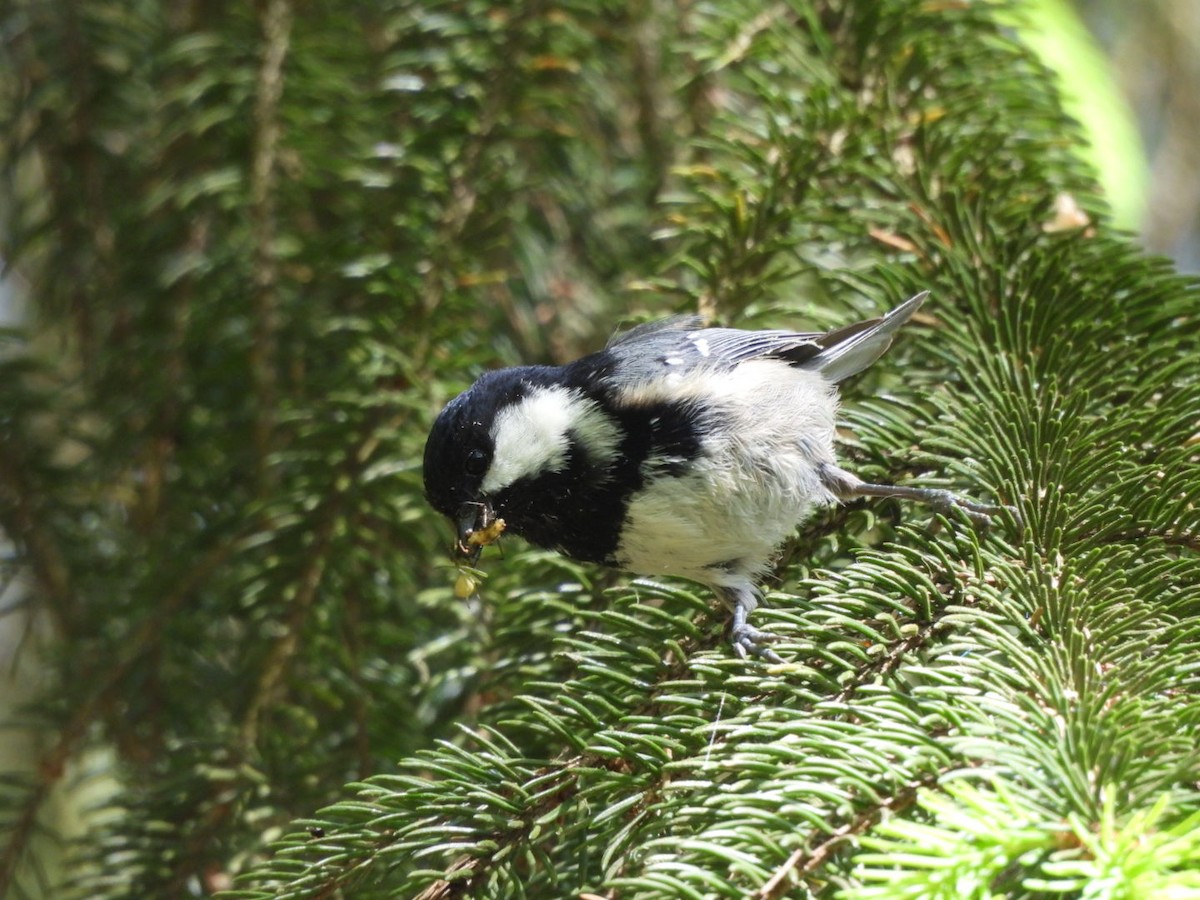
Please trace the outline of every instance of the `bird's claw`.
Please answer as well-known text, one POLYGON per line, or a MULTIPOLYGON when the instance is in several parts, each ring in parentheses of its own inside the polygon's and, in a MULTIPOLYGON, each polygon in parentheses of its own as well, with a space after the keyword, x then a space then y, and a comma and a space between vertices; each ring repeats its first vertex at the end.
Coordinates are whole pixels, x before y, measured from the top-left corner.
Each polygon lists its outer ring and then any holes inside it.
POLYGON ((745 659, 750 655, 754 656, 772 663, 783 663, 784 659, 764 644, 780 640, 782 636, 769 632, 763 631, 747 624, 737 624, 732 628, 730 640, 735 652, 740 658, 745 659))
POLYGON ((995 518, 1006 511, 1012 516, 1018 527, 1022 526, 1022 519, 1017 509, 1011 506, 980 503, 945 490, 931 489, 927 497, 929 503, 937 512, 950 513, 953 509, 961 510, 977 528, 986 529, 992 525, 995 518))

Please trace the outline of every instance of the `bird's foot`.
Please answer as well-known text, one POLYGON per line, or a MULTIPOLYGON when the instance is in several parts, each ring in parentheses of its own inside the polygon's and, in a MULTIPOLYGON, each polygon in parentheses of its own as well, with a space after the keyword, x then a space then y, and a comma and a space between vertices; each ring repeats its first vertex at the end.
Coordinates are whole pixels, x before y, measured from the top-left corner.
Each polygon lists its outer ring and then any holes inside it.
POLYGON ((729 635, 730 642, 735 653, 742 659, 751 657, 777 664, 786 662, 766 644, 783 639, 779 635, 756 628, 748 623, 749 614, 758 606, 759 593, 748 577, 732 584, 718 584, 713 586, 714 592, 732 610, 732 620, 729 635))
POLYGON ((916 489, 921 491, 923 496, 915 499, 923 499, 936 511, 949 514, 956 509, 962 511, 977 528, 985 529, 991 526, 995 517, 1007 511, 1020 527, 1021 516, 1015 507, 981 503, 942 489, 916 489))
POLYGON ((743 623, 734 625, 731 631, 730 641, 736 654, 744 660, 750 655, 772 663, 783 663, 784 659, 765 645, 771 642, 781 640, 781 636, 770 632, 763 631, 747 624, 743 623))

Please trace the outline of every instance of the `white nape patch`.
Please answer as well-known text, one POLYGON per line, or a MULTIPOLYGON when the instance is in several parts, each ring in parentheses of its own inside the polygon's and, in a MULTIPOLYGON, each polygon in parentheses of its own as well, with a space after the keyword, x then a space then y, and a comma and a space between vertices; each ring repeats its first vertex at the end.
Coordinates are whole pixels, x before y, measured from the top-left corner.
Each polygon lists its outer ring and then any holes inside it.
POLYGON ((490 432, 493 443, 492 463, 481 484, 481 492, 490 494, 500 491, 524 477, 559 471, 565 467, 572 436, 578 441, 592 458, 613 459, 620 440, 619 427, 593 402, 566 387, 534 387, 529 394, 497 415, 490 432))
POLYGON ((692 341, 693 345, 702 357, 708 357, 711 351, 707 339, 701 338, 697 338, 692 341))
POLYGON ((667 357, 664 361, 666 365, 671 366, 675 366, 684 364, 682 358, 673 356, 671 357, 667 357))
POLYGON ((570 399, 569 414, 570 418, 569 433, 582 447, 593 466, 602 466, 606 467, 615 461, 622 438, 622 432, 615 421, 594 401, 578 395, 572 395, 570 399))

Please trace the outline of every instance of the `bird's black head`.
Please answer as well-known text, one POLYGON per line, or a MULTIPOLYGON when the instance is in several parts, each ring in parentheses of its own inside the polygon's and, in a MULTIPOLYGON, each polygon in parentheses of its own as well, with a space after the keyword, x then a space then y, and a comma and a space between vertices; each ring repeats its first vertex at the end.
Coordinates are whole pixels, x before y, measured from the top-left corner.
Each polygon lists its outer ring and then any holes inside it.
POLYGON ((552 408, 546 408, 544 421, 530 424, 528 399, 537 391, 546 389, 551 382, 548 371, 540 366, 493 371, 482 376, 473 386, 449 403, 436 419, 426 444, 424 455, 425 494, 432 507, 454 520, 459 534, 459 550, 465 555, 477 555, 478 546, 472 548, 467 541, 473 533, 491 524, 504 510, 495 510, 496 495, 512 483, 514 475, 527 475, 532 467, 554 464, 553 455, 563 437, 557 428, 552 408))

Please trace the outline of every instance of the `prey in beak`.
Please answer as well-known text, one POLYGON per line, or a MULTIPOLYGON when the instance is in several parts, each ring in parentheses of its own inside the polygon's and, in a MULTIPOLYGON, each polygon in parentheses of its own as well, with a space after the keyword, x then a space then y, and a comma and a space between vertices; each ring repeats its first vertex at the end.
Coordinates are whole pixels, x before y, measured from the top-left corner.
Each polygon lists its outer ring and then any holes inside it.
POLYGON ((467 559, 470 565, 474 566, 484 547, 497 541, 505 529, 505 521, 497 516, 488 502, 466 502, 459 507, 456 523, 458 536, 456 549, 459 555, 467 559))

